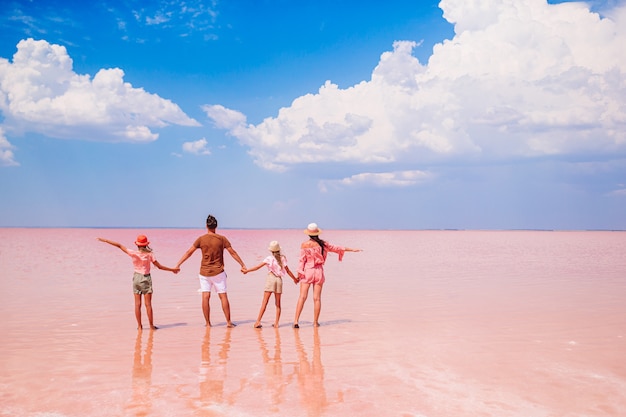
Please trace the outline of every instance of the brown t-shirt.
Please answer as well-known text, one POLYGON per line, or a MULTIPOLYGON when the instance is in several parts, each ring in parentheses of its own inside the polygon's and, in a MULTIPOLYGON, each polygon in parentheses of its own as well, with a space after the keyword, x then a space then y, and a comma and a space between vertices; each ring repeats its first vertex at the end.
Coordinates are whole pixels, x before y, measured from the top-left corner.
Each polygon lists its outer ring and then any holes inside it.
POLYGON ((224 250, 232 246, 226 237, 215 233, 208 233, 201 236, 194 242, 193 246, 201 249, 202 255, 200 274, 208 277, 217 275, 224 271, 224 250))

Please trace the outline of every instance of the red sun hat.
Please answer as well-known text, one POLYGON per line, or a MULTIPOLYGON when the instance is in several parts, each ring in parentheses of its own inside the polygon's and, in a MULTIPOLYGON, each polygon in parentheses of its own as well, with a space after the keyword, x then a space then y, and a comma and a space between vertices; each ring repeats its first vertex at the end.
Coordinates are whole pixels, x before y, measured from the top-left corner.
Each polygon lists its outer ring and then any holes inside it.
POLYGON ((148 238, 144 235, 139 235, 136 240, 135 243, 137 246, 142 247, 148 246, 150 242, 149 243, 148 238))

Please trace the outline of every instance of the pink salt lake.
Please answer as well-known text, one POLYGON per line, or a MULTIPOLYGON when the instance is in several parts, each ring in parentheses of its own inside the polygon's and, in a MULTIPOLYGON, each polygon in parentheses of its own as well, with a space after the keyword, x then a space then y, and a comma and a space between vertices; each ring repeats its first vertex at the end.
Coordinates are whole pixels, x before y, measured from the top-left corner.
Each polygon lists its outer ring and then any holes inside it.
MULTIPOLYGON (((425 417, 494 416, 502 417, 625 416, 626 408, 626 232, 457 231, 325 231, 322 237, 333 243, 365 249, 362 253, 347 253, 342 263, 331 253, 326 267, 327 281, 324 288, 321 327, 312 328, 312 299, 307 302, 298 330, 290 328, 299 289, 289 280, 284 283, 282 327, 271 329, 274 307, 270 302, 260 331, 252 328, 262 299, 265 271, 241 275, 237 264, 227 256, 229 295, 236 329, 227 329, 215 295, 211 300, 213 328, 203 327, 197 278, 199 253, 187 261, 178 275, 153 268, 155 318, 159 331, 136 330, 131 289, 132 266, 129 258, 116 248, 96 241, 98 235, 132 246, 136 234, 147 233, 160 262, 172 267, 202 230, 158 229, 0 229, 0 416, 56 417, 75 416, 413 416, 425 417)), ((279 240, 294 270, 297 264, 298 246, 305 237, 300 230, 222 230, 250 268, 266 257, 268 241, 279 240)))

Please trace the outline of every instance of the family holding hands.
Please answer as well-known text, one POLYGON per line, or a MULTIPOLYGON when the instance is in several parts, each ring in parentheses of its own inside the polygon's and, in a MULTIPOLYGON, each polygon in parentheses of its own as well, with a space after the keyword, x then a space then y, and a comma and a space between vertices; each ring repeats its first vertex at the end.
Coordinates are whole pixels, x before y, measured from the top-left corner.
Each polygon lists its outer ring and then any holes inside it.
POLYGON ((319 238, 321 231, 315 223, 311 223, 304 231, 310 238, 301 244, 298 268, 295 275, 290 269, 277 241, 270 242, 268 249, 271 253, 260 264, 248 269, 229 241, 225 236, 216 233, 218 222, 214 216, 208 215, 206 222, 207 233, 197 238, 173 268, 166 267, 158 262, 150 246, 147 237, 143 235, 138 236, 135 242, 137 250, 129 249, 119 243, 102 238, 97 239, 117 247, 130 256, 134 265, 133 288, 135 303, 135 312, 138 328, 142 328, 141 314, 142 294, 144 298, 150 329, 157 329, 153 322, 152 295, 152 282, 150 274, 151 264, 162 270, 178 273, 181 265, 199 248, 202 254, 199 274, 200 290, 202 294, 202 309, 206 325, 211 327, 210 316, 210 296, 214 290, 219 296, 227 327, 237 326, 231 321, 226 281, 227 277, 224 268, 224 251, 226 250, 234 260, 240 264, 242 273, 246 274, 267 267, 267 275, 261 307, 254 328, 262 328, 261 321, 272 294, 274 294, 276 313, 273 327, 278 327, 281 311, 282 278, 289 276, 296 284, 300 283, 300 291, 293 323, 293 328, 299 328, 299 319, 311 287, 313 287, 314 316, 313 325, 318 327, 321 308, 321 294, 325 279, 323 267, 329 252, 337 253, 341 262, 345 252, 358 252, 362 250, 333 245, 319 238))

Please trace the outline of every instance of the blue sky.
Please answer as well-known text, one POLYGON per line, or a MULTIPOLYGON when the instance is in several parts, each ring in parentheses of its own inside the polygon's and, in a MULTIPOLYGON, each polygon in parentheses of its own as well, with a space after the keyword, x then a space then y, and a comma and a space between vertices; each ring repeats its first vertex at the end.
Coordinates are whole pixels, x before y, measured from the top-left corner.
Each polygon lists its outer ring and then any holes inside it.
POLYGON ((312 221, 327 229, 626 229, 626 5, 625 1, 547 2, 543 0, 351 1, 125 1, 81 2, 8 0, 0 9, 0 226, 67 227, 201 227, 208 212, 217 216, 223 228, 302 228, 312 221))

